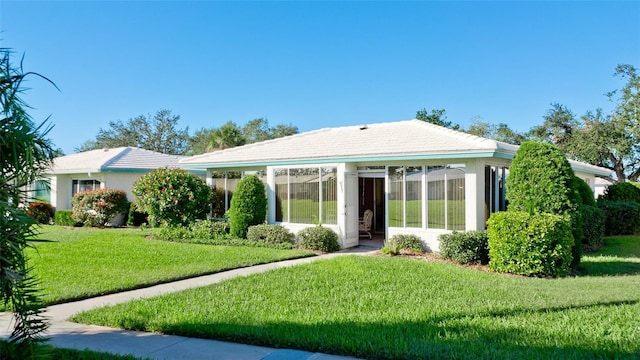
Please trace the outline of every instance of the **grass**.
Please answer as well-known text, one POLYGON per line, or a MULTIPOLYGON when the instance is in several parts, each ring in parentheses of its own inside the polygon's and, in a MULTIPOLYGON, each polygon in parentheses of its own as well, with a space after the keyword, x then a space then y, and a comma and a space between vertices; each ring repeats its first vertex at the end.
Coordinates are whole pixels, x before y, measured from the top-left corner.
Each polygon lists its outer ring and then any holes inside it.
POLYGON ((598 253, 586 256, 583 262, 585 276, 556 279, 542 279, 500 275, 439 262, 402 258, 347 256, 230 280, 211 286, 90 311, 74 316, 75 321, 132 329, 306 350, 376 359, 478 359, 519 359, 542 358, 575 359, 598 358, 637 359, 640 355, 640 256, 640 237, 617 237, 607 239, 609 246, 598 253))
POLYGON ((35 248, 27 251, 30 265, 34 265, 34 273, 41 282, 43 299, 48 304, 63 302, 137 288, 200 275, 213 273, 235 268, 312 255, 308 251, 279 250, 264 248, 225 246, 215 246, 166 242, 148 239, 154 230, 121 229, 72 228, 56 226, 42 226, 39 238, 42 242, 35 243, 35 248))
MULTIPOLYGON (((36 345, 39 347, 35 350, 40 354, 43 354, 45 359, 54 360, 135 360, 142 359, 129 355, 118 355, 87 350, 66 349, 58 348, 48 345, 36 345)), ((9 350, 8 342, 0 340, 0 359, 14 359, 15 355, 9 350)))

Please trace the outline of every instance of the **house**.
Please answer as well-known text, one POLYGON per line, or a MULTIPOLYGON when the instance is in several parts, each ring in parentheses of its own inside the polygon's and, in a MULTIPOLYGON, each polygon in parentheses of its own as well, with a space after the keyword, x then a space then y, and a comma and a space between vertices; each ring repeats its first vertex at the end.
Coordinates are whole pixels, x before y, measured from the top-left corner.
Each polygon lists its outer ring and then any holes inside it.
POLYGON ((113 188, 125 191, 130 202, 133 198, 132 193, 133 184, 138 178, 156 168, 165 167, 179 168, 179 162, 185 156, 169 155, 133 147, 118 147, 93 150, 55 158, 51 169, 45 172, 45 179, 35 183, 34 188, 35 198, 48 201, 58 210, 66 210, 72 207, 71 200, 73 195, 79 192, 101 188, 113 188))
MULTIPOLYGON (((404 121, 322 129, 187 158, 180 161, 183 168, 193 170, 207 170, 207 183, 225 191, 225 209, 229 206, 229 193, 243 174, 256 174, 262 179, 267 189, 268 209, 267 222, 281 224, 294 232, 318 223, 337 231, 342 247, 352 247, 361 244, 358 228, 359 219, 366 210, 373 210, 373 233, 384 239, 399 234, 416 234, 430 250, 438 251, 438 235, 453 231, 484 229, 486 221, 493 212, 506 208, 504 183, 511 162, 518 147, 456 131, 417 120, 404 121)), ((571 161, 574 172, 593 188, 595 176, 609 176, 609 170, 582 163, 571 161)))

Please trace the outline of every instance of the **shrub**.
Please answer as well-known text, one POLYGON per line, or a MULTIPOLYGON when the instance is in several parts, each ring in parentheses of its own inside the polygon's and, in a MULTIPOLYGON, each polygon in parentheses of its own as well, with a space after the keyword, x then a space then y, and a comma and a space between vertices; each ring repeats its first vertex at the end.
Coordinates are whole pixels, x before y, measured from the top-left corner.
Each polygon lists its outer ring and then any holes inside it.
POLYGON ((123 190, 111 189, 99 189, 87 191, 75 194, 72 199, 72 216, 73 220, 86 226, 102 227, 109 223, 114 221, 115 217, 118 215, 126 216, 129 208, 129 203, 127 199, 126 194, 123 190))
POLYGON ((257 225, 249 226, 247 233, 247 240, 255 241, 259 242, 276 243, 293 243, 294 235, 286 228, 278 224, 261 224, 257 225))
POLYGON ((584 236, 582 240, 583 248, 588 251, 594 251, 604 245, 603 236, 604 238, 605 229, 606 215, 604 211, 594 206, 583 205, 581 208, 581 212, 584 220, 583 229, 584 236))
POLYGON ((229 232, 229 223, 227 222, 207 219, 205 220, 198 220, 191 224, 189 228, 191 233, 191 238, 198 239, 211 239, 226 236, 229 232))
POLYGON ((604 211, 606 216, 605 225, 605 235, 625 235, 640 234, 640 203, 615 201, 601 201, 599 198, 598 203, 598 207, 604 211))
POLYGON ((578 177, 574 175, 573 182, 573 187, 577 192, 582 204, 590 206, 596 206, 596 202, 595 199, 594 194, 591 188, 585 181, 578 177))
POLYGON ((187 225, 199 219, 205 219, 210 210, 210 189, 203 180, 181 169, 158 168, 138 179, 133 185, 134 202, 138 211, 147 213, 149 225, 153 226, 166 225, 187 225))
POLYGON ((131 201, 128 215, 126 224, 129 226, 140 226, 143 224, 148 224, 147 218, 148 216, 149 215, 143 212, 139 212, 136 207, 134 202, 132 202, 131 201))
POLYGON ((234 191, 229 210, 230 234, 236 237, 245 238, 249 226, 261 224, 265 222, 266 214, 266 205, 267 203, 265 189, 261 180, 256 175, 249 175, 242 178, 238 183, 234 191))
POLYGON ((493 214, 488 221, 489 266, 492 270, 528 276, 547 277, 566 276, 569 272, 572 258, 571 251, 574 242, 571 230, 570 219, 566 216, 545 213, 531 214, 525 212, 507 211, 493 214))
POLYGON ((340 246, 338 242, 338 235, 331 229, 320 226, 306 228, 298 232, 297 237, 297 246, 304 249, 315 250, 325 252, 332 252, 340 250, 340 246))
POLYGON ((50 224, 53 219, 55 213, 53 207, 50 203, 41 201, 34 201, 28 204, 27 213, 31 218, 35 219, 38 223, 43 224, 50 224))
POLYGON ((171 225, 167 226, 161 227, 155 236, 159 239, 165 241, 180 242, 184 242, 184 240, 192 239, 192 235, 189 228, 177 225, 171 225))
POLYGON ((539 142, 527 141, 522 144, 517 151, 510 167, 506 183, 507 191, 506 196, 509 206, 509 211, 520 211, 532 213, 549 213, 559 215, 567 215, 571 217, 572 232, 574 239, 580 239, 574 242, 572 253, 572 267, 578 267, 582 251, 583 223, 579 208, 580 203, 579 190, 575 188, 574 173, 563 152, 553 145, 539 142))
POLYGON ((71 226, 82 225, 78 223, 72 218, 72 211, 70 210, 58 210, 56 211, 55 212, 54 219, 54 223, 55 225, 66 226, 71 226))
POLYGON ((610 185, 604 190, 603 194, 598 197, 598 201, 630 202, 640 203, 640 188, 629 182, 623 182, 610 185))
POLYGON ((421 253, 424 251, 422 242, 419 237, 413 234, 396 234, 386 241, 385 245, 382 249, 383 254, 396 255, 400 254, 404 252, 415 253, 421 253))
POLYGON ((489 261, 489 253, 487 231, 474 231, 458 232, 454 231, 453 233, 440 235, 439 238, 440 243, 439 245, 440 255, 445 258, 463 264, 487 264, 489 261))

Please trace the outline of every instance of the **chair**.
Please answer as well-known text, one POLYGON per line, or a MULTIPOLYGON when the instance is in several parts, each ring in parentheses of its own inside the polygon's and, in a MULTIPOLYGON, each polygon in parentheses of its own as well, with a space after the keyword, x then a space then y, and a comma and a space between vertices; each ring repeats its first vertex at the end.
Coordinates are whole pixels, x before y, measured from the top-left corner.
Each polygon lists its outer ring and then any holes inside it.
POLYGON ((372 239, 371 229, 373 213, 372 210, 368 209, 364 212, 363 218, 359 220, 359 232, 365 233, 368 235, 369 239, 372 239))

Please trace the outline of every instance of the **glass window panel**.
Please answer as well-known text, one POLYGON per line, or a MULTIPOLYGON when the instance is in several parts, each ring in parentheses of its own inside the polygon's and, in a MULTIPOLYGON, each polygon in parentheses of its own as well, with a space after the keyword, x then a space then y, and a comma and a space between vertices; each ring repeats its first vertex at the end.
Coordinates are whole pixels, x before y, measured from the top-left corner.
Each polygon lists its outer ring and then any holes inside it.
POLYGON ((406 227, 422 227, 422 188, 423 190, 422 181, 422 167, 406 167, 406 177, 405 175, 406 183, 406 204, 405 206, 406 212, 405 216, 406 220, 406 227))
POLYGON ((388 216, 389 216, 388 223, 390 227, 404 227, 404 192, 403 188, 404 178, 404 169, 401 165, 400 167, 389 167, 388 170, 389 185, 388 216))
POLYGON ((34 200, 50 202, 50 182, 47 178, 47 180, 38 180, 34 183, 33 188, 33 192, 32 196, 34 200))
POLYGON ((288 169, 275 169, 275 182, 276 204, 276 218, 275 218, 277 222, 289 222, 289 209, 288 205, 289 201, 288 176, 288 169))
POLYGON ((319 201, 319 168, 295 168, 289 170, 289 195, 290 217, 289 222, 294 223, 312 224, 316 223, 320 220, 319 211, 320 206, 319 201))
POLYGON ((337 168, 323 168, 322 171, 323 176, 322 179, 322 223, 327 224, 337 224, 337 168))
POLYGON ((72 180, 72 195, 81 192, 94 190, 100 188, 100 181, 96 180, 72 180))
POLYGON ((429 166, 427 169, 427 210, 428 228, 445 229, 445 182, 446 168, 443 166, 429 166))
POLYGON ((449 165, 446 170, 447 192, 447 230, 465 230, 465 169, 464 165, 449 165))
POLYGON ((212 216, 215 218, 222 218, 228 208, 226 199, 230 199, 230 194, 225 188, 226 172, 222 171, 217 171, 211 173, 212 202, 212 216))

